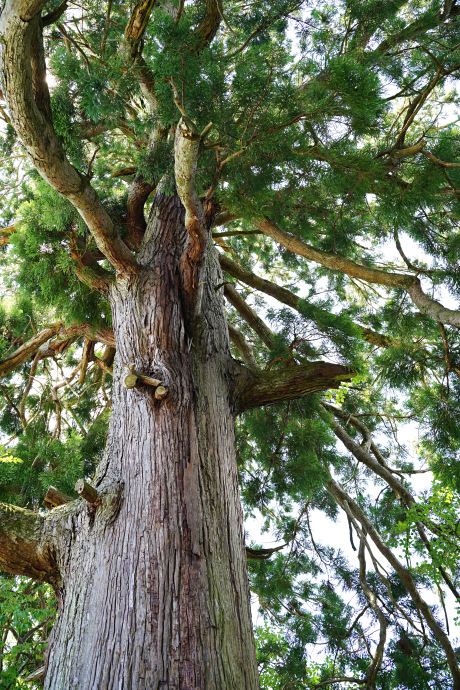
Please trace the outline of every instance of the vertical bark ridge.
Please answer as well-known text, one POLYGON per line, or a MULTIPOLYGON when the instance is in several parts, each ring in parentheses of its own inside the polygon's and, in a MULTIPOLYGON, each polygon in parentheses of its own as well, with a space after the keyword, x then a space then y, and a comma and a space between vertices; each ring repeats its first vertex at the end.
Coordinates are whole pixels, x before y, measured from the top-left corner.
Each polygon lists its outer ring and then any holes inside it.
POLYGON ((101 494, 123 485, 123 499, 118 516, 112 520, 99 508, 94 518, 84 506, 73 518, 69 555, 63 566, 64 604, 55 628, 45 684, 46 690, 146 689, 254 690, 259 687, 249 606, 249 597, 229 390, 233 374, 221 290, 214 289, 223 282, 214 249, 209 241, 204 274, 202 314, 190 336, 181 299, 181 284, 178 265, 187 235, 183 223, 184 211, 177 197, 157 196, 139 256, 140 273, 116 284, 111 294, 117 352, 114 368, 114 387, 111 424, 105 457, 95 482, 101 494), (164 380, 170 395, 161 403, 155 399, 153 389, 143 386, 128 390, 123 386, 123 367, 131 361, 139 371, 164 380))

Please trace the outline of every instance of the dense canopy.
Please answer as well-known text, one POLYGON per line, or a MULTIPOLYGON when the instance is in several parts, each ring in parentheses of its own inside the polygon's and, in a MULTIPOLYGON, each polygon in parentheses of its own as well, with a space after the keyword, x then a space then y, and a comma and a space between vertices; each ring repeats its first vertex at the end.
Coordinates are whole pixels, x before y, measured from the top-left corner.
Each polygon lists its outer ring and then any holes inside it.
MULTIPOLYGON (((110 415, 115 342, 107 285, 134 266, 155 194, 173 195, 176 188, 186 208, 186 225, 200 203, 225 277, 213 290, 224 292, 232 353, 259 383, 239 398, 236 421, 237 458, 244 512, 251 524, 246 543, 254 612, 258 608, 256 640, 263 689, 331 687, 380 689, 460 688, 455 621, 459 610, 460 482, 460 129, 459 125, 460 7, 455 0, 332 0, 328 3, 297 0, 103 0, 19 0, 24 23, 42 11, 24 59, 12 30, 13 0, 5 1, 0 19, 2 48, 0 261, 1 271, 0 330, 0 501, 43 514, 46 490, 52 485, 72 499, 77 479, 91 480, 103 455, 110 415), (197 141, 192 179, 180 170, 180 127, 186 141, 197 141), (349 524, 348 542, 328 544, 332 522, 349 524)), ((49 587, 4 573, 0 581, 0 686, 15 689, 38 665, 55 613, 49 587)))

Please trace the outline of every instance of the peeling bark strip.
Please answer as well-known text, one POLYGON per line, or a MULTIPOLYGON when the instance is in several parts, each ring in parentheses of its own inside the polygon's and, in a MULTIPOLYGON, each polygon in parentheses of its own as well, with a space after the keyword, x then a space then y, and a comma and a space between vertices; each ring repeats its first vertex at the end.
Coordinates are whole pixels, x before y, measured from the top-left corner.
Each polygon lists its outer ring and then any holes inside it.
POLYGON ((183 301, 189 319, 192 319, 199 306, 200 268, 202 263, 208 237, 205 225, 203 208, 195 188, 195 182, 201 137, 195 124, 184 114, 176 127, 175 148, 175 176, 177 192, 185 209, 185 225, 189 238, 184 251, 181 262, 181 269, 183 288, 183 301))
POLYGON ((0 35, 2 39, 0 46, 3 69, 1 78, 3 94, 8 105, 12 123, 39 173, 58 192, 75 206, 83 218, 94 237, 98 247, 115 267, 122 273, 128 273, 136 269, 136 262, 129 249, 120 238, 117 231, 90 182, 69 163, 57 138, 52 124, 49 93, 47 84, 40 13, 46 3, 45 0, 5 0, 0 17, 0 35))

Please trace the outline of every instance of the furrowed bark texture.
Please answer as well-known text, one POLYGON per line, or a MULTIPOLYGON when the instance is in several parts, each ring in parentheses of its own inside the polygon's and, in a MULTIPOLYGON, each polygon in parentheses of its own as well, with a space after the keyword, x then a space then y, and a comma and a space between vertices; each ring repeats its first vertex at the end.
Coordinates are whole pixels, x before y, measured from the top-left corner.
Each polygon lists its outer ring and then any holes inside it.
POLYGON ((93 483, 103 500, 97 509, 77 501, 66 533, 68 542, 60 561, 63 603, 49 647, 45 685, 46 690, 149 689, 252 690, 259 687, 250 613, 248 583, 234 445, 231 388, 236 365, 230 357, 227 328, 223 310, 222 278, 211 240, 208 244, 203 274, 202 315, 196 319, 192 338, 187 331, 179 272, 182 252, 187 240, 183 208, 178 198, 157 195, 138 258, 140 269, 137 275, 118 281, 111 292, 116 348, 112 416, 106 454, 93 483), (160 380, 169 392, 164 401, 155 399, 155 388, 141 384, 129 391, 124 385, 124 367, 132 362, 138 371, 160 380))

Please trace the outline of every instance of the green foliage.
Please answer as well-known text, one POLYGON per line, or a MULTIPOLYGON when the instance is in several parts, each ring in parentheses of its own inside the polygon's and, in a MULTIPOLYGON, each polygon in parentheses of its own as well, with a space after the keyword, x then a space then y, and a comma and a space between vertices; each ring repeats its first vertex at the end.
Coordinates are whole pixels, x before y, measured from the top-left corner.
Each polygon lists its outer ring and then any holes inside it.
MULTIPOLYGON (((219 3, 220 23, 211 42, 203 46, 200 29, 210 3, 188 2, 156 3, 134 61, 123 37, 133 2, 107 1, 83 0, 44 30, 54 130, 71 163, 91 181, 118 231, 127 242, 127 200, 133 171, 167 194, 174 190, 174 135, 181 114, 174 97, 201 131, 213 122, 199 155, 196 184, 199 195, 211 197, 236 218, 223 229, 237 234, 223 238, 232 259, 299 298, 293 309, 225 275, 273 331, 269 348, 235 309, 227 308, 228 318, 251 346, 257 366, 274 372, 317 360, 346 364, 358 376, 330 391, 244 413, 236 421, 237 458, 245 516, 251 521, 252 548, 285 544, 269 558, 248 561, 250 579, 264 623, 255 630, 262 687, 271 690, 322 686, 342 690, 341 676, 364 679, 378 639, 377 622, 364 592, 354 551, 360 539, 326 489, 331 476, 344 487, 403 560, 423 595, 447 591, 440 565, 454 588, 460 589, 457 518, 460 507, 460 331, 421 312, 402 288, 368 283, 340 268, 329 270, 320 261, 324 253, 393 275, 403 273, 419 278, 426 293, 454 310, 460 295, 460 132, 458 121, 459 12, 456 3, 422 0, 332 0, 326 3, 280 0, 219 3), (253 230, 253 219, 267 216, 318 251, 318 262, 308 261, 253 230), (409 508, 394 489, 353 454, 351 442, 367 452, 415 494, 416 506, 409 508), (333 423, 340 423, 350 438, 348 450, 336 440, 333 423), (425 140, 424 152, 401 156, 401 149, 425 140), (416 524, 422 521, 429 536, 430 550, 423 544, 416 524), (333 537, 346 524, 341 544, 333 537)), ((36 351, 3 377, 0 384, 0 500, 39 511, 50 484, 72 496, 76 478, 92 476, 103 453, 109 419, 113 354, 99 346, 90 364, 83 380, 78 369, 87 332, 61 340, 58 333, 49 343, 55 348, 34 362, 36 351)), ((111 312, 107 298, 78 278, 85 250, 114 275, 79 214, 34 171, 13 128, 7 121, 0 134, 3 226, 15 223, 8 245, 0 246, 0 364, 49 324, 110 328, 111 312)), ((452 688, 440 644, 419 623, 419 613, 398 575, 385 573, 367 552, 367 580, 388 622, 388 642, 376 683, 377 690, 452 688)), ((0 580, 0 687, 21 688, 23 677, 38 665, 55 608, 49 591, 4 574, 0 580)), ((58 1, 46 3, 46 12, 58 8, 58 1)))
MULTIPOLYGON (((24 684, 21 679, 41 666, 48 635, 53 624, 56 613, 55 599, 50 587, 39 583, 33 583, 26 579, 2 574, 0 581, 0 633, 1 637, 0 676, 0 684, 3 690, 14 690, 24 688, 24 684)), ((35 688, 41 687, 39 683, 34 683, 25 687, 35 688)))

